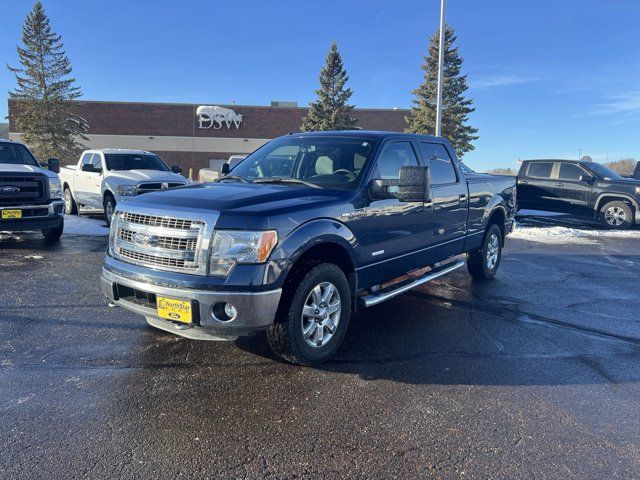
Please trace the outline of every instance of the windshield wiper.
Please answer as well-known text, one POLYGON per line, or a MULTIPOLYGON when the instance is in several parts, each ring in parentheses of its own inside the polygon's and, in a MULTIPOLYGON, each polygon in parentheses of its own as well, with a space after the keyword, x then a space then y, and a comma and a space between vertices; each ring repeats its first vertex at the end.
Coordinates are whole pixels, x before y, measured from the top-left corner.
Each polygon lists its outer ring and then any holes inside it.
POLYGON ((294 183, 304 185, 313 188, 322 188, 320 186, 303 180, 290 177, 276 177, 274 178, 265 178, 257 179, 252 183, 294 183))
POLYGON ((227 175, 223 177, 222 177, 217 180, 217 182, 220 182, 224 180, 235 180, 239 181, 243 183, 249 183, 247 180, 242 177, 234 175, 227 175))

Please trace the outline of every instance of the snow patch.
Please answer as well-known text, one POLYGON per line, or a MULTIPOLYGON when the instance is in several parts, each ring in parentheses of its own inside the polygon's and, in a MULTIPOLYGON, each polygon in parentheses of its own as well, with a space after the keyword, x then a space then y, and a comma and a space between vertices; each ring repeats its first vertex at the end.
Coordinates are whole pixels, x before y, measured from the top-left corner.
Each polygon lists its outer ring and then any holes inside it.
POLYGON ((509 237, 512 238, 538 242, 559 244, 568 243, 577 243, 588 244, 597 243, 597 239, 616 238, 640 238, 640 230, 587 230, 557 226, 552 227, 517 227, 509 237))
POLYGON ((97 236, 108 236, 109 233, 109 229, 106 225, 105 221, 101 219, 100 220, 79 216, 65 215, 65 220, 64 235, 74 235, 97 236))

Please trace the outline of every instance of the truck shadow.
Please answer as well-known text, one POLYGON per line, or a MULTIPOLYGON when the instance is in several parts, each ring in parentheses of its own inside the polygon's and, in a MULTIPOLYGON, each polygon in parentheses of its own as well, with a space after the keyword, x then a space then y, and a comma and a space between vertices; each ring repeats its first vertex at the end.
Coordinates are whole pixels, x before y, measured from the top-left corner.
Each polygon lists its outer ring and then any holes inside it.
MULTIPOLYGON (((344 342, 334 360, 318 367, 322 371, 355 375, 367 380, 384 380, 412 384, 482 385, 553 385, 639 382, 640 378, 640 335, 631 337, 562 321, 563 317, 554 318, 522 312, 515 302, 500 301, 490 297, 497 285, 469 283, 460 288, 443 283, 424 286, 357 315, 352 320, 344 342)), ((259 356, 275 359, 263 336, 236 340, 237 347, 259 356)))

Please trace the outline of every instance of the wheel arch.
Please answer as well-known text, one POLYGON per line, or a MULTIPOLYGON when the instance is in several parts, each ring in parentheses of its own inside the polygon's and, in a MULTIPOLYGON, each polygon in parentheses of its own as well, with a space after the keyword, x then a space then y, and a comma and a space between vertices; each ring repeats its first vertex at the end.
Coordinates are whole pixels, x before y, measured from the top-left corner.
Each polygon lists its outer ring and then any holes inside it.
POLYGON ((320 219, 303 224, 285 238, 283 242, 277 246, 272 255, 270 261, 271 265, 279 265, 280 274, 279 279, 285 291, 288 287, 296 282, 298 278, 319 263, 332 263, 336 265, 345 273, 352 295, 352 303, 355 304, 354 300, 357 289, 357 277, 356 273, 357 263, 354 250, 356 242, 355 237, 351 231, 343 224, 334 220, 326 220, 320 219))
POLYGON ((614 201, 622 201, 629 204, 632 208, 633 212, 638 212, 639 208, 638 203, 632 196, 624 194, 618 193, 603 193, 598 196, 596 201, 594 205, 594 210, 593 214, 595 219, 599 216, 600 210, 605 204, 614 201))
POLYGON ((506 227, 507 213, 505 207, 501 204, 496 204, 491 210, 486 211, 486 219, 484 227, 485 232, 492 224, 496 224, 499 228, 501 232, 502 236, 503 244, 506 234, 506 227))

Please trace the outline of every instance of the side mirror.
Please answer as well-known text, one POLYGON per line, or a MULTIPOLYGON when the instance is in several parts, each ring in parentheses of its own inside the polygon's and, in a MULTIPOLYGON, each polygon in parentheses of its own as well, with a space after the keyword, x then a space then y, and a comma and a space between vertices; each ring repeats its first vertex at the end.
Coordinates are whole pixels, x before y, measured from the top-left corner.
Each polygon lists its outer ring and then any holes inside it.
POLYGON ((178 174, 182 173, 183 170, 182 170, 181 166, 177 165, 175 165, 171 167, 171 171, 174 173, 178 174))
POLYGON ((81 171, 86 172, 94 172, 94 169, 92 165, 90 164, 82 164, 81 167, 81 171))
POLYGON ((398 180, 392 179, 375 179, 371 181, 369 188, 371 198, 375 200, 395 198, 403 202, 429 202, 428 166, 403 166, 400 170, 398 180), (391 192, 392 188, 396 192, 391 192))
POLYGON ((60 163, 59 159, 55 158, 49 158, 47 161, 47 168, 51 171, 55 173, 60 173, 60 163))
POLYGON ((424 166, 404 166, 400 168, 398 184, 398 200, 405 202, 425 202, 429 200, 429 188, 428 167, 424 166))
POLYGON ((227 175, 230 171, 230 164, 226 162, 222 164, 221 170, 221 174, 223 175, 227 175))
POLYGON ((592 176, 588 175, 581 175, 579 179, 582 182, 589 184, 593 184, 595 180, 594 179, 592 176))

